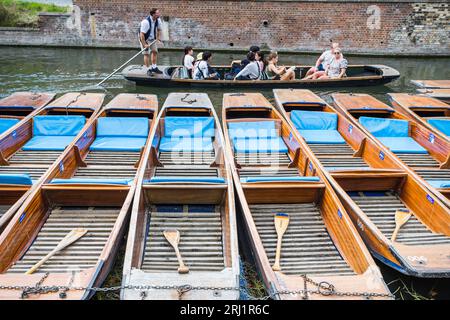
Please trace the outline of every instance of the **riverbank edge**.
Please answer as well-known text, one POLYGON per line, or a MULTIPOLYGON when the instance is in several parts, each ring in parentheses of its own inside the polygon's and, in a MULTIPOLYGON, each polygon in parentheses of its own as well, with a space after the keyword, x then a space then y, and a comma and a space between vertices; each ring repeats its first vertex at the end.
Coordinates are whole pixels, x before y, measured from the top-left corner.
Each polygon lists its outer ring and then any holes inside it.
MULTIPOLYGON (((2 43, 0 38, 0 47, 24 47, 47 48, 81 49, 95 49, 118 50, 130 50, 134 49, 138 50, 138 47, 126 45, 121 46, 101 45, 96 44, 90 45, 75 45, 53 44, 37 44, 29 43, 25 44, 19 43, 2 43)), ((358 51, 350 51, 350 50, 345 53, 346 56, 364 57, 409 58, 450 58, 450 52, 446 53, 393 53, 379 52, 381 53, 358 51)), ((195 50, 200 52, 208 50, 212 52, 221 53, 241 53, 245 54, 248 50, 241 48, 228 49, 224 48, 197 48, 196 46, 195 50)), ((278 49, 277 52, 282 54, 305 55, 313 55, 320 54, 323 52, 316 50, 300 50, 278 49)), ((180 52, 184 49, 181 47, 166 47, 162 48, 158 48, 159 52, 172 52, 176 51, 180 52)), ((263 49, 263 51, 270 51, 270 49, 263 49)), ((0 32, 3 30, 0 27, 0 32)))

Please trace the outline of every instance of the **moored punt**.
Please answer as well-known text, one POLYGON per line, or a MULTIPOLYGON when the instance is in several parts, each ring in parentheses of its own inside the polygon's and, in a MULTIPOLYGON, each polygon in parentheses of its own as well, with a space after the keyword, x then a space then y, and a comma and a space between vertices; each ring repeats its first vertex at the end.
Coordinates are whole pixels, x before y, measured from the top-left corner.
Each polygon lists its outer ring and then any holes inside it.
POLYGON ((42 185, 30 194, 0 236, 0 285, 5 286, 35 286, 38 282, 41 287, 65 286, 69 287, 50 290, 18 290, 0 289, 0 299, 89 299, 95 292, 86 287, 98 287, 104 280, 113 264, 114 258, 127 225, 139 169, 143 163, 141 155, 145 153, 157 108, 157 96, 149 95, 120 94, 92 118, 58 160, 53 164, 42 185), (87 231, 85 235, 49 259, 32 274, 23 274, 53 250, 72 230, 81 228, 87 231))
POLYGON ((141 286, 139 290, 127 288, 121 291, 121 299, 178 300, 218 299, 220 300, 239 299, 239 277, 238 252, 233 185, 224 156, 224 141, 221 127, 211 102, 205 93, 170 93, 160 113, 153 133, 151 146, 144 155, 144 160, 147 164, 142 167, 133 205, 124 264, 122 286, 141 286), (177 236, 179 243, 179 259, 172 246, 169 234, 177 236), (203 287, 203 289, 186 290, 186 286, 203 287))
POLYGON ((130 65, 123 70, 122 74, 127 80, 132 81, 139 85, 144 85, 170 87, 236 87, 267 88, 282 87, 286 88, 297 87, 316 87, 363 86, 380 85, 388 83, 398 78, 400 75, 398 71, 390 67, 382 65, 349 65, 347 69, 347 77, 339 79, 304 80, 302 79, 311 66, 296 66, 296 80, 289 81, 275 80, 263 80, 259 81, 247 80, 242 80, 236 81, 224 79, 224 75, 231 71, 231 66, 213 66, 214 69, 218 71, 221 76, 220 80, 194 80, 189 78, 187 70, 179 66, 159 66, 163 73, 159 75, 147 75, 148 67, 137 65, 130 65))
POLYGON ((450 105, 436 99, 421 95, 415 95, 403 93, 389 93, 388 95, 391 103, 397 111, 418 122, 429 129, 434 133, 450 141, 450 105))
POLYGON ((417 89, 417 93, 418 92, 423 95, 428 97, 438 99, 448 104, 450 104, 450 89, 417 89))
POLYGON ((439 89, 450 89, 450 80, 411 80, 411 83, 415 85, 420 88, 439 89))
MULTIPOLYGON (((27 116, 15 126, 9 129, 0 136, 0 205, 4 208, 0 213, 0 232, 28 195, 27 191, 39 185, 43 176, 52 164, 63 152, 85 125, 90 118, 97 113, 103 102, 104 94, 92 93, 67 93, 46 106, 38 109, 27 116)), ((24 99, 18 94, 18 101, 31 104, 30 100, 47 102, 51 97, 44 94, 36 97, 27 93, 24 99)))
POLYGON ((32 115, 38 111, 41 108, 48 104, 54 98, 54 94, 50 93, 17 92, 0 100, 0 135, 1 135, 15 126, 26 117, 32 115))
POLYGON ((243 216, 243 221, 257 266, 269 293, 279 299, 351 299, 364 298, 365 293, 374 293, 373 298, 389 298, 389 291, 384 283, 380 272, 342 205, 323 174, 310 159, 287 123, 265 98, 261 94, 253 93, 224 94, 222 118, 227 148, 226 152, 233 176, 243 216), (276 265, 272 267, 276 261, 278 227, 275 222, 275 216, 289 216, 289 222, 281 243, 280 271, 276 265), (360 294, 346 296, 334 294, 317 285, 321 283, 333 286, 335 292, 356 292, 360 294))
POLYGON ((367 94, 333 94, 332 96, 337 110, 349 118, 374 141, 382 147, 385 153, 391 152, 403 168, 435 194, 443 202, 450 208, 450 152, 450 141, 434 133, 428 128, 398 112, 395 109, 367 94))
MULTIPOLYGON (((355 122, 351 122, 341 114, 337 114, 335 110, 312 92, 304 90, 274 90, 277 106, 292 127, 301 144, 305 147, 332 184, 361 235, 375 257, 390 266, 406 274, 422 277, 450 277, 450 260, 446 253, 450 250, 449 223, 449 209, 423 185, 417 181, 412 173, 407 172, 393 154, 387 150, 380 144, 375 143, 355 122), (409 210, 412 216, 400 230, 394 242, 390 239, 395 227, 395 217, 398 210, 409 210), (352 167, 340 168, 338 164, 347 162, 351 158, 361 158, 368 168, 352 167)), ((371 112, 383 112, 378 109, 371 112)))

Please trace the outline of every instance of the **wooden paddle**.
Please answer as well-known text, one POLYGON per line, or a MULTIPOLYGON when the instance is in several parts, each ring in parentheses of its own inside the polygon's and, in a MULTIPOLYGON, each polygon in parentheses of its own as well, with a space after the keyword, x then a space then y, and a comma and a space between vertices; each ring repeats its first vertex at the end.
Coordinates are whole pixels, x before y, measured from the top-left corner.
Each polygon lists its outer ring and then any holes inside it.
POLYGON ((54 249, 42 259, 38 262, 25 273, 26 274, 32 274, 37 270, 47 261, 53 256, 67 247, 73 243, 86 234, 88 230, 86 229, 80 228, 76 228, 78 229, 74 229, 64 237, 54 249))
POLYGON ((400 229, 411 217, 412 216, 409 210, 405 209, 400 209, 395 212, 395 221, 396 225, 393 233, 391 237, 391 241, 395 241, 397 237, 397 235, 400 229))
POLYGON ((163 232, 167 241, 171 244, 174 249, 179 263, 178 272, 182 274, 187 273, 189 272, 189 268, 185 265, 182 259, 181 255, 179 251, 178 245, 180 241, 180 234, 178 230, 176 229, 167 229, 163 232))
POLYGON ((282 238, 289 224, 289 215, 285 213, 277 213, 274 217, 274 222, 277 234, 278 239, 277 240, 276 256, 274 266, 273 264, 272 269, 275 271, 279 271, 281 270, 280 263, 281 252, 282 238))

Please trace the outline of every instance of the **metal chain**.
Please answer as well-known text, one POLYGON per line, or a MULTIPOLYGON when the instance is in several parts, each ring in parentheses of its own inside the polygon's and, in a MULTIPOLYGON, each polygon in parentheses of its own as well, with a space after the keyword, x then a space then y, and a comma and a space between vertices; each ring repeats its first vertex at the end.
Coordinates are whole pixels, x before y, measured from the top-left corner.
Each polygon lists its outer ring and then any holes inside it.
POLYGON ((193 104, 193 103, 197 102, 197 99, 193 98, 195 99, 190 100, 186 100, 190 95, 190 93, 187 93, 182 99, 181 97, 181 101, 189 104, 193 104))
MULTIPOLYGON (((88 290, 96 292, 108 292, 117 291, 125 289, 132 290, 141 290, 141 299, 145 299, 147 296, 146 290, 177 290, 180 300, 185 292, 202 290, 213 291, 240 291, 240 287, 213 287, 199 286, 183 285, 179 286, 173 285, 129 285, 109 287, 72 287, 72 280, 68 286, 41 286, 44 281, 48 276, 47 272, 40 281, 34 286, 6 286, 0 285, 0 290, 22 290, 22 298, 26 298, 31 294, 43 294, 60 292, 60 298, 65 298, 66 292, 70 290, 83 291, 88 290)), ((325 281, 318 283, 309 278, 305 275, 302 275, 305 281, 317 286, 316 290, 303 289, 292 291, 287 290, 283 291, 275 291, 268 295, 261 297, 255 297, 248 295, 251 300, 263 300, 274 299, 282 295, 303 295, 307 300, 307 294, 315 294, 325 296, 367 297, 365 298, 378 297, 396 298, 391 294, 368 292, 342 292, 336 291, 333 285, 325 281)))

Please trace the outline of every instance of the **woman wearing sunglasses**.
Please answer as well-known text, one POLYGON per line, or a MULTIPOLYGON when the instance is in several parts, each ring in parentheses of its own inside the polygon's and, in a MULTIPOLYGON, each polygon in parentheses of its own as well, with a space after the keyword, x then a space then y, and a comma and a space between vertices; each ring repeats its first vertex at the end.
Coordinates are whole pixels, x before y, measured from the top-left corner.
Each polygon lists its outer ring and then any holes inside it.
POLYGON ((319 77, 318 79, 326 79, 341 78, 346 76, 346 71, 348 64, 347 60, 344 58, 339 48, 335 48, 334 52, 333 53, 334 56, 330 62, 330 64, 326 67, 325 74, 319 77))

